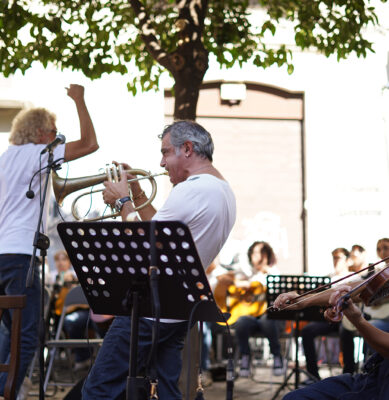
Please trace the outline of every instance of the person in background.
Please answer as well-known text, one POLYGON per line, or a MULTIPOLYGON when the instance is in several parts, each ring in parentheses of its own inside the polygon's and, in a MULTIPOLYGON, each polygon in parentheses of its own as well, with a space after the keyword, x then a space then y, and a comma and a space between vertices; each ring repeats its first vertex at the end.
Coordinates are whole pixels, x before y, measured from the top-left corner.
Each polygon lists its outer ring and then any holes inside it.
MULTIPOLYGON (((37 176, 33 177, 34 173, 47 165, 48 153, 41 154, 48 144, 54 141, 57 133, 56 118, 53 113, 43 108, 31 108, 20 111, 13 120, 9 139, 10 145, 0 158, 0 295, 27 295, 27 300, 22 315, 20 362, 16 386, 17 393, 37 347, 38 339, 38 324, 40 312, 40 296, 41 288, 38 262, 34 271, 34 280, 31 287, 26 288, 26 280, 33 252, 33 243, 40 212, 40 188, 46 177, 46 169, 43 170, 41 179, 37 176), (30 198, 25 197, 28 190, 30 198)), ((96 151, 98 147, 95 131, 84 98, 84 87, 72 83, 67 90, 68 95, 76 104, 80 125, 80 139, 59 145, 53 151, 54 159, 59 165, 64 161, 74 160, 96 151)), ((0 335, 0 354, 4 355, 5 359, 9 359, 10 343, 9 334, 0 335)), ((11 314, 6 311, 2 321, 5 332, 10 332, 11 314)), ((0 396, 3 395, 7 373, 0 373, 0 396)), ((46 231, 47 214, 43 213, 42 232, 46 231)))
POLYGON ((354 244, 351 248, 350 255, 350 263, 349 270, 352 272, 356 272, 368 266, 367 258, 367 254, 365 248, 362 246, 358 244, 354 244))
MULTIPOLYGON (((321 379, 319 373, 315 343, 315 338, 319 336, 326 335, 330 333, 337 333, 340 327, 340 323, 331 323, 324 321, 315 321, 307 324, 301 331, 302 340, 306 362, 306 367, 308 372, 312 377, 304 381, 303 384, 307 385, 321 379)), ((349 251, 344 248, 337 248, 332 251, 333 266, 334 268, 331 276, 333 281, 345 276, 349 273, 350 255, 349 251)))
MULTIPOLYGON (((389 396, 389 333, 380 330, 365 319, 359 307, 354 304, 352 300, 347 300, 347 306, 341 311, 355 327, 364 339, 376 352, 365 363, 362 373, 354 375, 348 373, 330 377, 321 381, 289 393, 284 396, 283 400, 387 400, 389 396)), ((311 295, 303 301, 293 304, 298 295, 294 292, 285 293, 278 296, 274 303, 275 308, 281 310, 287 305, 292 309, 300 309, 311 306, 336 306, 342 295, 346 294, 364 279, 358 278, 348 284, 340 285, 325 291, 317 295, 311 295)), ((328 320, 338 320, 338 315, 333 308, 327 314, 328 320)))
MULTIPOLYGON (((385 332, 389 332, 389 298, 384 298, 377 304, 373 306, 365 306, 363 309, 364 317, 368 319, 370 324, 379 329, 385 332)), ((389 238, 382 238, 377 241, 376 248, 377 255, 379 259, 383 259, 389 256, 389 238)), ((364 355, 365 361, 373 351, 373 350, 366 341, 364 344, 364 355)), ((387 261, 385 265, 389 265, 387 261)))
MULTIPOLYGON (((340 340, 343 353, 343 362, 344 360, 343 372, 352 374, 356 372, 357 368, 357 364, 355 360, 355 349, 354 338, 357 332, 354 326, 350 323, 347 318, 342 318, 342 322, 340 330, 340 340)), ((362 306, 362 312, 372 325, 384 331, 389 332, 389 303, 384 300, 380 304, 372 307, 362 306)), ((361 245, 353 245, 351 250, 350 257, 353 263, 351 270, 355 272, 359 271, 368 266, 368 262, 366 260, 366 251, 361 245)), ((377 256, 381 259, 389 256, 389 239, 384 238, 377 241, 377 256)), ((366 279, 374 271, 368 271, 370 272, 363 273, 361 278, 366 279)), ((369 351, 369 346, 364 346, 365 360, 369 351)))
MULTIPOLYGON (((57 317, 61 315, 66 297, 70 289, 79 284, 67 253, 65 250, 60 250, 55 253, 54 257, 57 274, 55 281, 58 286, 57 293, 54 306, 57 317)), ((64 321, 63 329, 69 339, 83 339, 88 337, 89 308, 84 305, 73 305, 66 315, 64 321)), ((82 348, 74 348, 74 371, 78 371, 85 368, 89 367, 90 361, 90 350, 86 347, 82 348)))
MULTIPOLYGON (((268 339, 270 346, 270 350, 273 356, 273 374, 276 376, 282 375, 284 371, 284 363, 281 354, 281 348, 279 338, 281 332, 284 326, 284 322, 275 320, 267 319, 266 314, 258 316, 246 315, 240 316, 236 322, 231 327, 235 329, 235 333, 240 352, 240 370, 239 375, 242 377, 248 377, 250 373, 251 352, 249 342, 249 338, 257 333, 261 333, 268 339)), ((251 287, 257 283, 261 284, 264 289, 266 288, 266 279, 267 275, 278 275, 279 271, 276 267, 276 257, 272 248, 269 243, 262 241, 255 241, 249 248, 247 254, 249 262, 252 268, 252 275, 245 280, 234 280, 234 285, 239 288, 243 288, 249 291, 251 287)), ((262 299, 256 299, 263 302, 266 294, 262 293, 262 299)))

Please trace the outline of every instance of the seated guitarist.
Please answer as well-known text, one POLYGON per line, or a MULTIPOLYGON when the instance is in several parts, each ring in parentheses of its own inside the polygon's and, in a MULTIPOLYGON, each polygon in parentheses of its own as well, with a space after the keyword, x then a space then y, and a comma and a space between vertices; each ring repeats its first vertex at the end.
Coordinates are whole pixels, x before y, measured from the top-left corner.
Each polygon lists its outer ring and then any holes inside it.
MULTIPOLYGON (((238 280, 236 276, 233 282, 234 286, 229 288, 230 293, 234 291, 241 294, 244 293, 244 296, 236 302, 236 307, 232 306, 229 312, 231 312, 230 325, 235 331, 241 357, 240 366, 240 377, 248 377, 250 374, 250 354, 249 337, 258 333, 263 334, 268 339, 270 346, 270 350, 274 358, 273 369, 273 374, 277 376, 282 375, 284 368, 283 360, 281 355, 279 337, 280 332, 283 327, 283 322, 267 319, 266 315, 262 315, 266 310, 265 292, 266 278, 268 274, 275 275, 279 274, 279 270, 275 267, 276 261, 276 257, 272 248, 267 242, 260 241, 256 241, 248 248, 248 260, 252 268, 252 275, 244 280, 238 280), (238 310, 242 314, 236 318, 235 310, 238 310), (243 314, 245 308, 244 304, 248 304, 246 308, 248 316, 243 314), (250 300, 258 303, 250 306, 250 300)), ((229 273, 218 277, 219 282, 224 284, 232 283, 232 275, 229 273)))

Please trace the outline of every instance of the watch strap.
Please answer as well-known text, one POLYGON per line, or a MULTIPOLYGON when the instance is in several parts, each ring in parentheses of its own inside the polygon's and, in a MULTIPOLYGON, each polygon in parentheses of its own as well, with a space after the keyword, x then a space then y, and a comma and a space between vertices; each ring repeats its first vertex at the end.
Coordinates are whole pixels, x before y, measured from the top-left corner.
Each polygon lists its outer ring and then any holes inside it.
POLYGON ((128 201, 132 201, 131 197, 130 196, 126 196, 115 201, 115 207, 118 211, 122 211, 121 210, 124 204, 128 201))
POLYGON ((119 199, 119 201, 123 204, 127 202, 128 201, 132 201, 131 197, 130 196, 126 196, 124 197, 119 199))

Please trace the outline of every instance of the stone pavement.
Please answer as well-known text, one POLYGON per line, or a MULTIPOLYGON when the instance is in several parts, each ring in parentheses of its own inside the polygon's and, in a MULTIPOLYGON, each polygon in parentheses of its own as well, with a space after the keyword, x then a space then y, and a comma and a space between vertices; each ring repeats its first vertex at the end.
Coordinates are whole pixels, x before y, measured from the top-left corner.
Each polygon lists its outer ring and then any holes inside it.
MULTIPOLYGON (((237 378, 234 383, 233 400, 281 400, 285 394, 294 389, 295 381, 295 374, 289 381, 290 385, 283 390, 276 399, 272 399, 280 385, 284 380, 284 376, 276 377, 272 376, 272 369, 267 366, 262 367, 256 367, 254 375, 250 378, 237 378)), ((226 400, 226 381, 216 381, 210 386, 204 389, 204 400, 226 400)), ((68 388, 58 388, 53 392, 53 388, 49 388, 45 398, 58 400, 64 398, 70 389, 68 388)), ((39 398, 39 393, 37 381, 34 379, 34 384, 27 399, 35 400, 39 398)), ((320 367, 320 373, 323 378, 331 375, 327 367, 320 367)), ((332 373, 335 375, 341 373, 341 369, 338 367, 333 369, 332 373)), ((293 365, 290 364, 286 374, 289 374, 293 365)), ((83 374, 77 373, 77 379, 81 379, 83 374)), ((305 375, 301 374, 300 379, 305 380, 305 375)))
MULTIPOLYGON (((288 384, 275 399, 273 398, 280 386, 284 382, 285 376, 275 377, 272 374, 272 369, 268 367, 256 368, 255 375, 250 378, 237 378, 234 383, 233 399, 236 400, 281 400, 284 395, 295 388, 295 374, 289 379, 288 384)), ((205 400, 226 400, 226 383, 224 382, 215 382, 209 387, 205 388, 204 394, 205 400)), ((328 368, 324 368, 320 368, 320 373, 323 378, 330 376, 328 368)), ((341 374, 341 367, 333 368, 332 374, 341 374)), ((305 374, 300 374, 300 381, 306 379, 305 374)), ((287 371, 286 377, 291 372, 292 364, 287 371)))

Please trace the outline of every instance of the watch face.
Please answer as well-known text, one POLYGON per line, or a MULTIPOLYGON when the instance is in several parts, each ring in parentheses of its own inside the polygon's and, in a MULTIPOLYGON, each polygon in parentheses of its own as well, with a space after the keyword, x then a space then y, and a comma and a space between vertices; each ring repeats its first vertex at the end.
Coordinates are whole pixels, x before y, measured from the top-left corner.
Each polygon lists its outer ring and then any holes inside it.
POLYGON ((121 199, 117 199, 115 202, 115 208, 119 211, 120 211, 123 205, 121 201, 119 200, 121 199))

